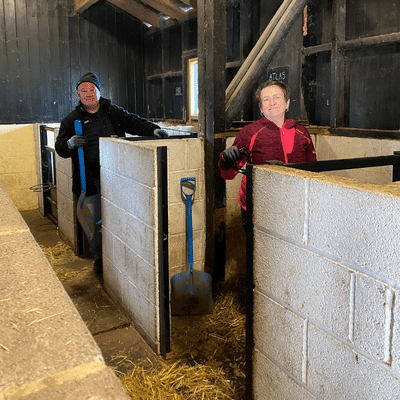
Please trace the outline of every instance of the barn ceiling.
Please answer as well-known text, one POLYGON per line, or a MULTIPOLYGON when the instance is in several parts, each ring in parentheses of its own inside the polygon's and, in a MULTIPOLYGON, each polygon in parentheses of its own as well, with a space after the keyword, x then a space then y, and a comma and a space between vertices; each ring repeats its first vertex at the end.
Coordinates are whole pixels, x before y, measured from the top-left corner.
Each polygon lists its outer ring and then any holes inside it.
MULTIPOLYGON (((170 25, 196 16, 197 4, 197 0, 111 0, 106 0, 110 3, 137 18, 147 25, 157 28, 170 25)), ((74 0, 74 5, 75 13, 80 13, 100 0, 74 0)))

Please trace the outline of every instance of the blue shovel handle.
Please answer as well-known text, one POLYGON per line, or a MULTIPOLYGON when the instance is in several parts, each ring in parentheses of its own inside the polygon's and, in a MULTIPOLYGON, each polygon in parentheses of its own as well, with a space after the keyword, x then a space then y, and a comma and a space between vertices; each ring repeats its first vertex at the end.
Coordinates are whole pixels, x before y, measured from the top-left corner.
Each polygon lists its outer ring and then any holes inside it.
POLYGON ((184 178, 181 178, 181 190, 182 194, 186 197, 187 219, 187 227, 188 249, 188 259, 189 269, 191 273, 193 270, 193 237, 192 214, 192 196, 194 195, 196 188, 196 179, 193 177, 188 177, 184 178), (184 182, 189 182, 193 184, 193 189, 187 188, 185 193, 185 187, 184 182))
MULTIPOLYGON (((81 187, 81 193, 85 193, 86 191, 86 180, 85 173, 84 154, 83 147, 79 146, 78 149, 79 167, 80 171, 81 187)), ((74 123, 75 131, 76 135, 83 135, 82 125, 81 120, 75 120, 74 123)))

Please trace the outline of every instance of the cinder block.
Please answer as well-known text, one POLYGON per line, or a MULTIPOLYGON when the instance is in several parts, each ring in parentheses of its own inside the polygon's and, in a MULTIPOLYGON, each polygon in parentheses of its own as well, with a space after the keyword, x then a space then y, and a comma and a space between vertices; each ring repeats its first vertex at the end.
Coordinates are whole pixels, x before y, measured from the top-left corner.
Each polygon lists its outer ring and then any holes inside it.
POLYGON ((270 293, 273 297, 279 299, 286 304, 344 339, 348 339, 349 327, 350 272, 338 264, 332 262, 304 248, 299 247, 259 231, 255 230, 254 237, 254 278, 256 287, 266 293, 270 293))
POLYGON ((73 199, 72 186, 72 177, 71 177, 64 173, 60 171, 57 171, 57 193, 61 193, 72 200, 73 199))
POLYGON ((254 400, 314 400, 316 397, 309 392, 305 386, 298 383, 289 375, 257 350, 254 351, 253 378, 254 386, 253 388, 254 400))
POLYGON ((102 197, 115 204, 116 204, 116 200, 114 198, 114 192, 118 190, 121 191, 124 191, 120 189, 126 186, 121 186, 117 187, 117 180, 119 176, 118 174, 111 170, 103 168, 101 168, 101 193, 102 197))
POLYGON ((103 257, 107 257, 110 261, 114 259, 113 244, 114 236, 105 226, 102 226, 102 247, 103 257))
POLYGON ((187 261, 187 244, 186 233, 175 235, 170 235, 168 245, 169 243, 169 261, 172 274, 172 268, 186 265, 187 261))
POLYGON ((58 214, 63 214, 66 219, 71 223, 73 222, 76 204, 75 203, 72 199, 68 197, 61 192, 57 191, 57 206, 58 214))
POLYGON ((151 187, 155 187, 155 174, 156 152, 156 148, 148 148, 137 145, 132 142, 121 142, 120 155, 121 158, 119 169, 120 174, 129 178, 134 179, 151 187))
POLYGON ((255 167, 253 177, 253 221, 255 225, 260 226, 296 241, 302 242, 304 233, 305 209, 307 179, 293 174, 286 170, 281 173, 276 170, 280 167, 255 167))
POLYGON ((155 233, 153 228, 147 225, 142 221, 130 214, 126 214, 124 223, 126 226, 125 241, 121 236, 121 240, 125 242, 127 246, 128 246, 141 257, 149 263, 154 265, 155 261, 155 233))
POLYGON ((296 378, 302 380, 303 334, 303 329, 304 321, 296 315, 287 309, 279 305, 266 296, 257 291, 257 288, 254 293, 254 310, 258 310, 254 313, 254 338, 255 348, 260 352, 280 365, 296 378))
POLYGON ((167 146, 168 148, 167 152, 168 162, 168 171, 177 171, 184 170, 186 165, 187 149, 186 140, 181 139, 179 140, 173 140, 169 141, 167 146))
POLYGON ((186 168, 190 170, 193 169, 199 169, 199 170, 203 169, 204 163, 204 140, 199 138, 197 139, 186 139, 187 150, 186 155, 187 153, 187 164, 186 168))
POLYGON ((398 281, 398 244, 400 240, 400 198, 395 190, 390 193, 390 184, 388 188, 376 185, 343 180, 344 178, 322 178, 311 181, 310 190, 309 244, 325 253, 372 272, 395 281, 398 281))
POLYGON ((126 255, 126 265, 127 275, 132 283, 135 285, 138 290, 154 303, 156 302, 155 297, 157 291, 156 284, 157 286, 157 281, 155 273, 155 267, 149 264, 128 248, 126 255))
POLYGON ((309 331, 308 366, 308 386, 325 400, 333 400, 350 398, 353 399, 369 399, 380 400, 395 399, 399 398, 400 388, 400 380, 389 372, 381 368, 373 362, 354 352, 344 344, 327 335, 320 330, 310 326, 309 331))
POLYGON ((400 304, 398 292, 397 290, 394 294, 394 298, 393 317, 392 315, 393 320, 391 329, 391 343, 390 341, 391 349, 391 364, 393 369, 400 375, 400 304))
POLYGON ((127 217, 126 212, 109 201, 103 198, 102 201, 102 225, 104 226, 112 233, 123 241, 126 241, 127 223, 126 225, 127 217))
POLYGON ((119 172, 119 168, 120 166, 119 162, 121 158, 122 154, 121 153, 120 142, 118 139, 106 138, 100 138, 100 165, 104 168, 110 170, 114 172, 119 172))
POLYGON ((74 247, 75 239, 74 223, 73 222, 69 220, 69 218, 62 213, 58 212, 58 228, 63 240, 68 242, 71 246, 72 247, 74 247))
MULTIPOLYGON (((64 158, 60 157, 56 152, 55 155, 55 162, 57 174, 60 172, 70 177, 72 177, 72 159, 70 158, 64 158)), ((57 181, 58 179, 58 174, 57 176, 57 181)))
POLYGON ((374 358, 383 361, 384 355, 385 327, 385 311, 386 291, 384 285, 358 274, 356 275, 355 296, 354 329, 354 343, 356 347, 368 353, 374 358))
POLYGON ((183 204, 176 203, 169 205, 168 210, 168 223, 169 235, 182 234, 180 233, 186 232, 186 225, 187 227, 186 218, 186 206, 183 204))
POLYGON ((126 209, 127 213, 134 215, 145 223, 150 226, 155 226, 156 220, 155 222, 156 205, 155 201, 156 191, 154 187, 150 187, 141 183, 136 181, 130 180, 130 182, 127 186, 126 201, 126 209))
POLYGON ((155 304, 153 303, 141 293, 135 285, 129 280, 125 280, 124 285, 124 303, 131 312, 135 316, 134 321, 135 326, 146 333, 147 336, 154 342, 158 342, 158 336, 156 330, 156 317, 155 313, 156 311, 155 304))
POLYGON ((118 304, 123 304, 124 292, 124 283, 126 280, 126 278, 119 269, 115 267, 115 266, 109 258, 103 254, 103 271, 104 287, 109 296, 118 304))

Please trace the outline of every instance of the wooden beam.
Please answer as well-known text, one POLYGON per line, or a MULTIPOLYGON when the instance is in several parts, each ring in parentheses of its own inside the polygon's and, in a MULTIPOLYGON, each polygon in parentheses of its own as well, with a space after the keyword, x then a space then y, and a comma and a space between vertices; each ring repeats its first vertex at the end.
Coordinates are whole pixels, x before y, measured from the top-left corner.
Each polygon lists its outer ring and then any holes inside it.
POLYGON ((334 0, 332 5, 333 17, 333 32, 331 58, 331 85, 330 108, 330 126, 334 128, 344 126, 345 116, 345 62, 344 53, 339 44, 345 41, 346 21, 346 0, 334 0))
POLYGON ((216 162, 214 152, 214 133, 225 132, 225 75, 226 53, 226 0, 208 0, 199 2, 197 25, 198 33, 198 62, 199 114, 199 136, 204 139, 204 155, 205 169, 204 173, 206 200, 206 234, 205 257, 205 270, 213 274, 215 262, 214 212, 215 208, 214 196, 215 190, 215 174, 218 173, 215 168, 216 162))
POLYGON ((386 44, 396 43, 400 42, 400 32, 385 34, 369 37, 355 39, 344 41, 343 43, 339 43, 339 45, 342 49, 347 50, 356 49, 367 46, 374 46, 386 44))
POLYGON ((181 9, 175 5, 172 1, 168 0, 158 1, 160 0, 142 0, 143 3, 164 14, 168 16, 173 19, 178 20, 184 18, 186 13, 181 9))
MULTIPOLYGON (((190 6, 195 10, 197 10, 197 0, 182 0, 181 2, 190 6)), ((205 0, 201 0, 203 1, 205 0)))
POLYGON ((77 13, 81 13, 91 6, 92 5, 99 1, 100 0, 74 0, 74 11, 77 15, 77 13))
POLYGON ((156 28, 160 27, 159 15, 155 12, 146 7, 142 4, 134 0, 107 0, 112 4, 135 17, 142 21, 147 23, 151 25, 156 28))
POLYGON ((282 4, 259 39, 240 69, 226 90, 225 95, 225 112, 226 126, 229 127, 234 117, 240 110, 243 104, 253 88, 258 81, 262 73, 271 61, 276 53, 281 42, 287 34, 292 26, 293 21, 302 13, 304 8, 309 0, 284 0, 282 4))

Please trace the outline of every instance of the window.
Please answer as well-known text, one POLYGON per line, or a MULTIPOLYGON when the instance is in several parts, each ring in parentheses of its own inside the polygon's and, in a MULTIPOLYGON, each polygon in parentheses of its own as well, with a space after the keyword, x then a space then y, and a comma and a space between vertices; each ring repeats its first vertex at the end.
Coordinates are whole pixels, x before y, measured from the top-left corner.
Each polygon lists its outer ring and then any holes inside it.
POLYGON ((189 97, 188 101, 189 105, 189 121, 198 119, 198 113, 199 115, 198 106, 198 58, 188 59, 189 83, 189 88, 188 93, 189 97))

